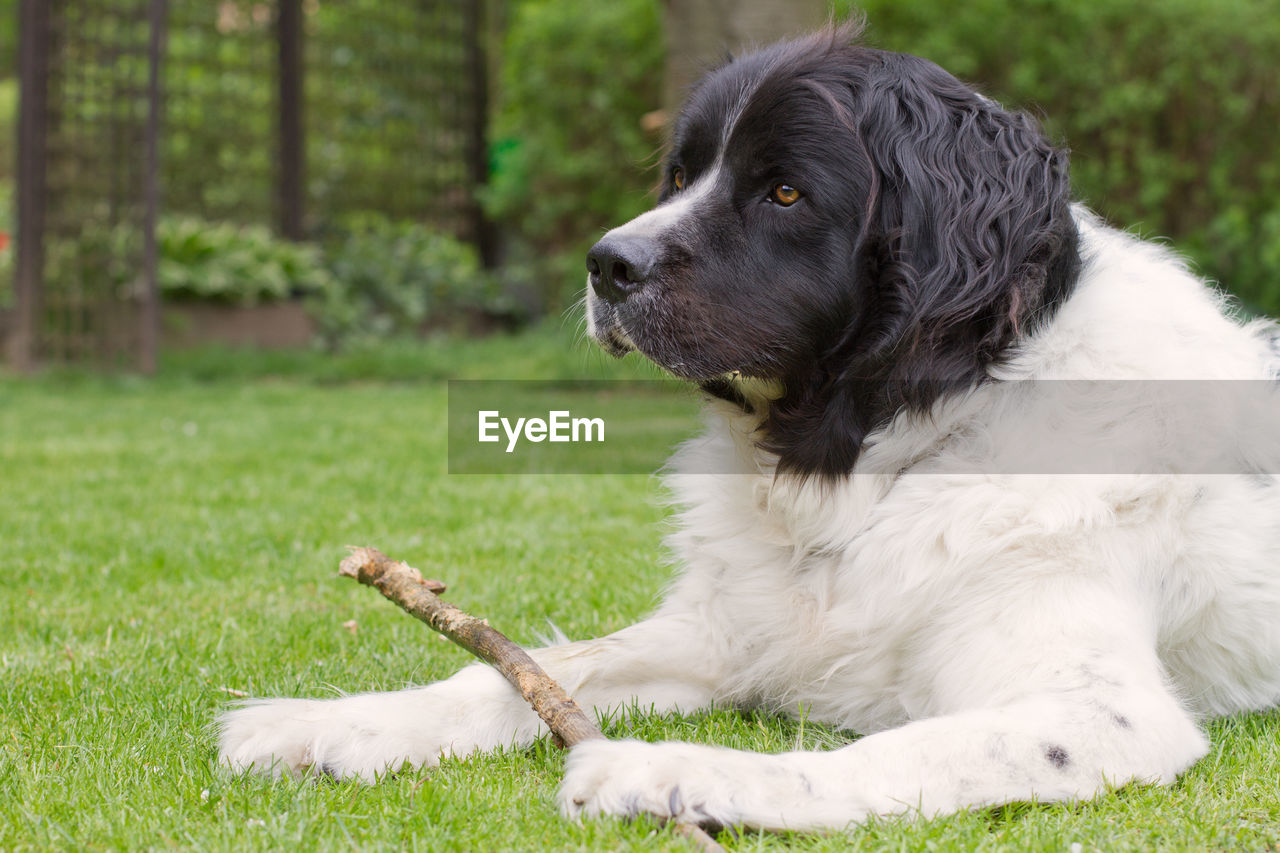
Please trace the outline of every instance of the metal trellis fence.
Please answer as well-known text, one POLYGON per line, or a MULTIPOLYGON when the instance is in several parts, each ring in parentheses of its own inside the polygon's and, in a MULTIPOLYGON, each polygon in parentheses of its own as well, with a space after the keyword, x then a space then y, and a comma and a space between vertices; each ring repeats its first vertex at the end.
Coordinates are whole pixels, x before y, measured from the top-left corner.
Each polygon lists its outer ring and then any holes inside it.
POLYGON ((164 215, 269 226, 292 240, 323 238, 360 213, 421 222, 487 249, 476 191, 486 173, 483 3, 474 0, 18 0, 20 33, 16 261, 6 352, 19 369, 46 361, 90 361, 154 367, 158 342, 157 223, 164 215))

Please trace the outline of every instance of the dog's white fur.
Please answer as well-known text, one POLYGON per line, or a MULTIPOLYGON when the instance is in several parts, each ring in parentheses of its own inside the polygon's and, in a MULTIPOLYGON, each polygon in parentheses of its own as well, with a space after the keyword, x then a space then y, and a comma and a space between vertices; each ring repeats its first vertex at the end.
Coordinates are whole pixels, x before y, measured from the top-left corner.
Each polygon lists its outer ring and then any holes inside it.
MULTIPOLYGON (((653 617, 608 637, 538 649, 534 657, 584 705, 612 713, 631 705, 688 711, 719 703, 795 711, 869 735, 835 751, 762 755, 680 743, 592 742, 572 750, 560 799, 566 815, 650 813, 682 820, 796 829, 843 826, 873 814, 936 813, 1017 800, 1083 798, 1131 781, 1168 783, 1207 751, 1199 717, 1274 706, 1280 699, 1280 483, 1273 475, 1119 474, 1036 476, 1001 474, 994 454, 1054 446, 1053 423, 1112 431, 1115 451, 1134 470, 1163 471, 1186 435, 1119 383, 1095 413, 1054 420, 1024 383, 996 382, 941 406, 931 418, 901 416, 871 437, 854 474, 833 485, 773 477, 773 460, 751 442, 752 419, 727 405, 709 404, 706 433, 679 452, 668 481, 682 510, 671 543, 682 569, 653 617)), ((998 379, 1275 379, 1280 372, 1270 324, 1243 324, 1167 250, 1108 228, 1077 207, 1085 267, 1070 301, 998 371, 998 379)), ((497 673, 479 664, 424 688, 327 700, 276 699, 233 710, 222 722, 221 760, 233 767, 373 778, 385 770, 532 740, 544 729, 497 673)), ((1195 444, 1232 459, 1197 459, 1193 469, 1280 471, 1275 431, 1235 429, 1224 413, 1222 441, 1195 444)))

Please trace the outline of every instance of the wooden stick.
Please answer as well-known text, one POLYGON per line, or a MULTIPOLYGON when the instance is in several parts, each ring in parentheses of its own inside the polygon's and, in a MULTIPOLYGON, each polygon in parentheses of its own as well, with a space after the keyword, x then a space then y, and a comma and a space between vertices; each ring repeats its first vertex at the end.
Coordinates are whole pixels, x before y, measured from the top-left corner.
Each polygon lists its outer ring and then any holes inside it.
MULTIPOLYGON (((353 547, 350 554, 340 562, 339 575, 353 578, 378 590, 385 597, 471 653, 494 666, 521 694, 548 727, 557 743, 567 748, 588 740, 603 739, 604 735, 575 702, 523 649, 483 620, 469 615, 438 597, 447 588, 440 581, 425 579, 418 570, 371 547, 353 547)), ((721 846, 699 826, 675 822, 674 830, 705 851, 724 851, 721 846)))
POLYGON ((454 642, 495 667, 521 694, 564 746, 569 747, 586 740, 600 739, 604 736, 567 693, 539 667, 523 649, 485 621, 469 615, 437 596, 446 589, 442 582, 424 579, 418 570, 402 562, 393 560, 375 548, 353 548, 351 554, 340 563, 339 573, 376 588, 386 597, 454 642))

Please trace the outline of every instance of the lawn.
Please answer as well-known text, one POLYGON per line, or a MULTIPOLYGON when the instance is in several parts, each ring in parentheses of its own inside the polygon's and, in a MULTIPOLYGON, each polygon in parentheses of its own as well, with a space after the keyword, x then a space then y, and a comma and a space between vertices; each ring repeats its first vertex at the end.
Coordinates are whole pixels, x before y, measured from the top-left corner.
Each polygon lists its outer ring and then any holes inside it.
MULTIPOLYGON (((652 377, 643 367, 611 363, 552 328, 514 338, 387 345, 333 357, 314 352, 268 355, 207 350, 170 358, 157 379, 55 373, 32 379, 0 378, 0 534, 6 580, 0 594, 0 849, 297 848, 467 850, 683 849, 683 842, 650 822, 564 822, 553 807, 563 757, 547 745, 457 761, 375 785, 234 777, 215 766, 212 722, 235 690, 255 695, 315 696, 400 686, 446 676, 468 658, 371 592, 333 575, 345 544, 372 543, 450 582, 450 598, 525 642, 536 642, 549 619, 574 638, 623 627, 651 607, 663 584, 660 487, 651 477, 632 475, 447 475, 445 378, 652 377)), ((1213 752, 1170 790, 1130 787, 1086 805, 1016 805, 927 822, 888 821, 826 837, 727 833, 721 840, 732 850, 1017 850, 1276 849, 1280 835, 1280 713, 1212 723, 1213 752)), ((766 750, 837 745, 852 735, 770 717, 719 711, 686 719, 654 715, 607 727, 611 735, 698 740, 766 750)))

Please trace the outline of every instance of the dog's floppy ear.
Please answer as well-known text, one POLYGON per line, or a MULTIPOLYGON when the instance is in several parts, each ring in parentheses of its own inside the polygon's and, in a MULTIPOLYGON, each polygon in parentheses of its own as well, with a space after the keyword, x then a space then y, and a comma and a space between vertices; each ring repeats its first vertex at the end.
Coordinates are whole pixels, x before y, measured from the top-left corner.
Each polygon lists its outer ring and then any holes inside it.
POLYGON ((1034 121, 979 96, 932 63, 912 56, 878 53, 853 93, 852 126, 873 175, 853 261, 859 293, 847 330, 812 373, 792 378, 765 426, 784 472, 838 476, 851 470, 867 434, 904 407, 925 411, 947 389, 974 385, 1017 338, 1046 317, 1070 291, 1078 269, 1077 234, 1069 208, 1067 155, 1049 144, 1034 121))
POLYGON ((1076 231, 1070 212, 1067 155, 1051 146, 1030 117, 1008 111, 973 92, 934 64, 911 55, 888 55, 884 66, 869 75, 857 125, 879 182, 868 201, 862 252, 879 277, 876 288, 882 318, 896 321, 881 339, 862 343, 894 350, 892 375, 898 379, 951 381, 977 377, 1047 304, 1059 302, 1074 279, 1076 231))

